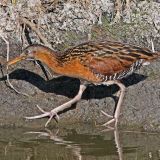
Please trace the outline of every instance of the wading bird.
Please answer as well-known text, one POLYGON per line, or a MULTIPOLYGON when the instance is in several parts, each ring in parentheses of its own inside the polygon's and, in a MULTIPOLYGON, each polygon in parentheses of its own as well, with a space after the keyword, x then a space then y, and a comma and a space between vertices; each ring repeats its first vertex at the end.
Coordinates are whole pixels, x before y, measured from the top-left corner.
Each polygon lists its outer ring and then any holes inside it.
POLYGON ((54 72, 60 75, 77 78, 81 81, 78 94, 71 100, 55 108, 48 112, 45 111, 39 107, 38 107, 43 114, 31 117, 25 117, 28 119, 36 119, 45 117, 49 117, 48 121, 46 122, 45 127, 50 122, 53 117, 58 118, 58 113, 69 107, 80 100, 82 95, 88 84, 92 84, 99 85, 101 84, 106 85, 110 85, 114 84, 118 85, 120 89, 118 93, 119 99, 113 116, 109 115, 103 111, 101 112, 112 119, 104 124, 104 126, 108 126, 113 122, 116 128, 118 122, 122 103, 125 92, 125 86, 119 81, 122 79, 132 74, 135 70, 139 69, 142 65, 146 65, 151 61, 159 57, 160 53, 158 52, 154 53, 151 50, 117 42, 106 41, 92 42, 93 41, 80 44, 74 47, 68 49, 60 54, 52 50, 47 47, 40 45, 31 45, 24 49, 21 55, 12 60, 8 61, 6 66, 9 66, 27 58, 32 58, 40 61, 45 64, 54 72))

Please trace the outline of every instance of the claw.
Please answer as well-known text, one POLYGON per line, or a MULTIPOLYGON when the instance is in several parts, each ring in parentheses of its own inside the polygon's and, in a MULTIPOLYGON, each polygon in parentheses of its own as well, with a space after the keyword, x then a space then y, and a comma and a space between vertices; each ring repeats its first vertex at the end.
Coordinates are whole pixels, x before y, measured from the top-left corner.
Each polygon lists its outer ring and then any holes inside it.
POLYGON ((48 117, 49 115, 49 118, 45 125, 46 128, 47 126, 55 115, 56 121, 59 121, 59 117, 57 113, 54 111, 47 112, 42 109, 39 105, 36 105, 36 107, 43 113, 41 114, 36 116, 28 117, 24 117, 27 119, 31 119, 29 120, 43 118, 44 117, 48 117))

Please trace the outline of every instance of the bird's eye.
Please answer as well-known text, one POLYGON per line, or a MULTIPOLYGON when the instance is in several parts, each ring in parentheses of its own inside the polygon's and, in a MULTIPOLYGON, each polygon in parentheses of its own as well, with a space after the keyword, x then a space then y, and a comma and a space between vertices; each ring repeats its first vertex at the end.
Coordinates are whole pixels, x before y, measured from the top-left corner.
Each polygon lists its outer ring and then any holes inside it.
POLYGON ((29 55, 30 53, 31 52, 27 49, 23 52, 25 55, 29 55))

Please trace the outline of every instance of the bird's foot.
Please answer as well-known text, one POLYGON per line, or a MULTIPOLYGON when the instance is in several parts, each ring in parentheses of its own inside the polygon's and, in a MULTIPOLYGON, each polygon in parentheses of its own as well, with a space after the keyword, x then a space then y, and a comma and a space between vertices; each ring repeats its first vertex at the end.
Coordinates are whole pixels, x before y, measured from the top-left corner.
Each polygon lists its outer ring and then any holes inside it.
POLYGON ((54 109, 49 112, 44 111, 42 108, 37 105, 37 108, 43 113, 41 114, 36 116, 26 117, 25 118, 30 120, 34 119, 38 119, 46 117, 49 117, 48 121, 46 122, 45 126, 46 128, 48 124, 49 124, 53 117, 55 117, 56 121, 59 121, 59 117, 56 110, 57 108, 54 109))
POLYGON ((113 118, 112 119, 103 124, 102 125, 102 126, 107 127, 109 126, 110 127, 109 125, 116 122, 116 120, 117 119, 113 118))
POLYGON ((86 88, 86 85, 81 84, 79 90, 78 94, 72 99, 69 101, 53 109, 49 112, 44 111, 43 109, 38 106, 36 107, 43 113, 41 114, 36 116, 30 117, 24 117, 27 119, 37 119, 45 117, 49 117, 48 121, 46 122, 45 126, 46 128, 49 122, 50 122, 52 118, 56 118, 57 122, 59 119, 58 113, 59 113, 69 108, 74 104, 80 100, 83 93, 86 88))
POLYGON ((105 123, 100 126, 102 126, 110 128, 116 128, 117 124, 117 119, 113 116, 112 116, 105 112, 101 110, 101 113, 109 118, 111 118, 111 120, 110 120, 105 123), (114 127, 109 126, 112 124, 113 124, 114 122, 114 127))

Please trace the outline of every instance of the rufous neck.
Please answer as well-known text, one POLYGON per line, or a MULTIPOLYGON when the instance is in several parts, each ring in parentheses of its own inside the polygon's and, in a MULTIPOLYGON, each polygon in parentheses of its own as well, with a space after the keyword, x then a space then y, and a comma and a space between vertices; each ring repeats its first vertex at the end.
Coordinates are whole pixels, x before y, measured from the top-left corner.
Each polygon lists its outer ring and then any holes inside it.
POLYGON ((48 48, 38 48, 34 54, 34 58, 37 60, 38 60, 47 65, 47 66, 53 70, 55 70, 55 69, 58 64, 58 57, 59 57, 57 52, 52 50, 48 48))

